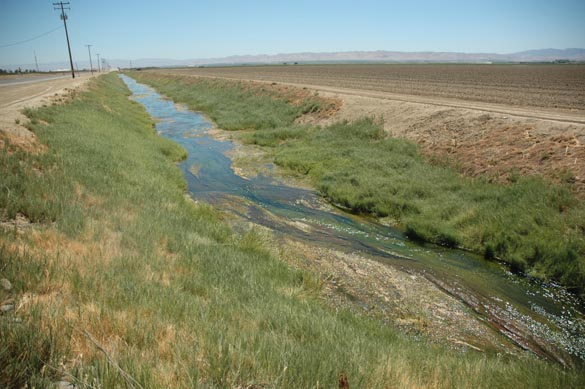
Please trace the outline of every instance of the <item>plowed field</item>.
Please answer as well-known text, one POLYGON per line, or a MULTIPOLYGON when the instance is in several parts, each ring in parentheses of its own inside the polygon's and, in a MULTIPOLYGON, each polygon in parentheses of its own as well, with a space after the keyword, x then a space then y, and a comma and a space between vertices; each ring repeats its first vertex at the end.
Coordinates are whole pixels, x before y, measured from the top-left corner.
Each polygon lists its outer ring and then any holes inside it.
POLYGON ((458 64, 440 65, 436 64, 404 65, 373 64, 375 65, 304 65, 217 67, 178 69, 172 71, 176 73, 209 76, 260 80, 335 87, 421 96, 427 96, 519 106, 585 110, 585 65, 480 65, 458 64))

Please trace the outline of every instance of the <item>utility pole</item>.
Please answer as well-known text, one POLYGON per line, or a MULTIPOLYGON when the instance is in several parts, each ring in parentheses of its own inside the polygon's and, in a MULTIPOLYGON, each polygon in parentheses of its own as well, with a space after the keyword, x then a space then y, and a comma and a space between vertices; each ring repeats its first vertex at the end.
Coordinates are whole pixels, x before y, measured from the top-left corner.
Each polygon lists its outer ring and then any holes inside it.
POLYGON ((97 70, 99 74, 101 72, 100 65, 100 55, 99 53, 95 54, 97 55, 97 65, 98 69, 97 70))
POLYGON ((40 72, 39 69, 38 62, 36 54, 36 52, 37 51, 33 50, 34 56, 36 67, 36 71, 39 72, 40 72))
POLYGON ((53 3, 54 7, 54 10, 61 10, 61 14, 60 16, 63 21, 65 29, 66 35, 67 44, 68 48, 70 63, 71 68, 72 78, 75 78, 75 74, 73 64, 69 38, 68 33, 66 21, 67 20, 67 16, 64 11, 66 9, 70 10, 70 7, 65 7, 65 6, 70 4, 69 2, 63 3, 64 2, 59 2, 57 3, 53 3))
POLYGON ((92 45, 87 44, 85 45, 88 49, 90 64, 90 69, 92 76, 93 74, 93 68, 92 63, 91 52, 90 48, 92 45))

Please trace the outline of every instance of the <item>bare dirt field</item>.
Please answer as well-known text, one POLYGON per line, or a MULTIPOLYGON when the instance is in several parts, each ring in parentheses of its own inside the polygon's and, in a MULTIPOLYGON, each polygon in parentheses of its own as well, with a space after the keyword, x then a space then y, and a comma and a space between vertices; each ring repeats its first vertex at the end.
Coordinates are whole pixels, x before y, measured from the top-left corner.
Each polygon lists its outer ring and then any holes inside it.
POLYGON ((326 124, 339 120, 351 120, 364 116, 383 117, 386 132, 418 142, 425 154, 438 156, 455 164, 466 174, 472 176, 486 176, 499 181, 507 181, 514 171, 524 175, 539 174, 556 182, 568 183, 579 197, 585 197, 585 65, 308 65, 304 66, 261 66, 202 68, 155 70, 159 72, 182 75, 254 80, 269 83, 285 83, 317 91, 322 96, 342 100, 342 106, 335 114, 324 120, 320 118, 316 124, 326 124))
POLYGON ((291 66, 253 66, 194 68, 174 71, 178 73, 261 80, 335 87, 421 96, 427 96, 519 106, 529 106, 551 108, 585 110, 585 65, 474 65, 462 64, 440 65, 436 64, 404 65, 313 65, 291 66))

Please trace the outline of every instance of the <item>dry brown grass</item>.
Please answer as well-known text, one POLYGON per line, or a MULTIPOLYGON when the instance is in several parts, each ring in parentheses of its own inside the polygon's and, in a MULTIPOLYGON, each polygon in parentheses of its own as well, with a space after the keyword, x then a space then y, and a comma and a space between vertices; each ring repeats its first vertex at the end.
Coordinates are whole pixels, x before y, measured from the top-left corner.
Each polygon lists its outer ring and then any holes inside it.
POLYGON ((47 148, 39 142, 34 134, 23 126, 14 124, 12 127, 0 129, 0 148, 7 148, 8 151, 12 153, 17 150, 21 150, 33 154, 40 154, 46 152, 47 148))
POLYGON ((570 184, 574 192, 582 198, 585 196, 585 147, 573 132, 565 132, 541 133, 534 125, 526 124, 503 123, 495 126, 489 123, 493 119, 486 115, 486 119, 476 121, 477 128, 468 131, 466 127, 460 127, 455 123, 447 123, 442 126, 430 126, 425 130, 420 130, 416 138, 425 153, 430 156, 435 155, 452 160, 467 176, 487 176, 501 182, 509 181, 513 172, 523 175, 540 175, 556 183, 570 184))
MULTIPOLYGON (((83 231, 74 238, 69 237, 51 225, 33 225, 10 242, 3 241, 4 248, 8 254, 15 253, 22 257, 37 258, 44 263, 43 272, 34 288, 35 292, 26 292, 18 299, 17 314, 26 316, 29 311, 38 310, 45 312, 40 328, 48 333, 52 331, 63 334, 70 332, 70 336, 59 337, 59 349, 70 349, 71 358, 63 362, 62 371, 71 371, 76 367, 101 357, 98 349, 80 332, 81 328, 95 335, 112 356, 118 356, 118 350, 128 346, 121 341, 121 334, 129 330, 128 323, 135 319, 133 311, 116 311, 108 315, 94 302, 80 302, 71 283, 74 278, 72 274, 77 273, 83 277, 93 274, 106 267, 114 258, 135 255, 131 250, 121 244, 122 233, 109 228, 107 220, 88 220, 83 231)), ((97 206, 103 203, 103 199, 87 194, 79 186, 76 191, 87 207, 97 206)))

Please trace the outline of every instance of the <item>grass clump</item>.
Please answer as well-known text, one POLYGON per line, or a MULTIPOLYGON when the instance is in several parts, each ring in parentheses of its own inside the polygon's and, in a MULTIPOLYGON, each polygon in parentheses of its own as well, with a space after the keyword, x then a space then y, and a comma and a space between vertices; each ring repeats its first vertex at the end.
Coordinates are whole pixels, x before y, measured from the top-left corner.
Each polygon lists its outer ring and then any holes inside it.
POLYGON ((288 126, 288 127, 268 129, 261 131, 255 131, 246 135, 244 139, 246 143, 259 145, 260 146, 264 146, 275 147, 291 139, 296 139, 304 137, 309 129, 307 126, 288 126))
POLYGON ((4 388, 24 388, 27 384, 31 387, 48 387, 53 382, 59 379, 59 375, 51 366, 58 366, 58 358, 63 350, 59 350, 59 342, 54 332, 42 327, 42 313, 32 310, 30 317, 25 318, 25 322, 9 320, 13 318, 0 317, 0 338, 3 342, 0 346, 0 362, 2 369, 0 376, 0 385, 4 388))
MULTIPOLYGON (((242 137, 243 141, 271 148, 276 163, 294 173, 309 177, 317 188, 334 203, 353 212, 371 214, 396 220, 410 238, 451 247, 464 247, 483 254, 487 258, 504 260, 515 270, 545 280, 557 280, 584 298, 585 294, 585 205, 577 200, 566 187, 552 184, 539 177, 516 177, 510 185, 490 183, 486 180, 461 177, 455 170, 444 164, 435 164, 422 157, 416 145, 406 140, 387 137, 381 125, 371 118, 334 124, 324 128, 295 125, 285 114, 268 126, 255 115, 263 110, 257 103, 258 96, 248 99, 239 93, 238 82, 221 80, 221 93, 226 102, 236 99, 246 108, 244 118, 206 102, 208 97, 213 102, 219 92, 192 86, 210 81, 192 77, 176 77, 135 71, 132 76, 153 86, 169 96, 209 115, 221 126, 224 120, 230 121, 230 130, 248 130, 242 137)), ((266 92, 262 100, 275 99, 266 92)))

